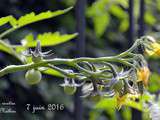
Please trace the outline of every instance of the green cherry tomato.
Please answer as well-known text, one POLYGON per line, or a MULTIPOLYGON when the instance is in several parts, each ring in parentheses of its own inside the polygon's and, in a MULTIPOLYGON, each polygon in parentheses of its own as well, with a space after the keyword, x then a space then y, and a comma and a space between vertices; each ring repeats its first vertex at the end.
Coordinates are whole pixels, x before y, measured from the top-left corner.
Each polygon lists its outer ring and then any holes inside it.
POLYGON ((26 80, 29 85, 33 85, 39 83, 42 77, 41 72, 37 70, 33 69, 29 70, 28 70, 25 75, 25 78, 26 80))
POLYGON ((78 89, 74 86, 68 86, 70 85, 64 87, 64 92, 69 95, 73 95, 76 91, 78 89))

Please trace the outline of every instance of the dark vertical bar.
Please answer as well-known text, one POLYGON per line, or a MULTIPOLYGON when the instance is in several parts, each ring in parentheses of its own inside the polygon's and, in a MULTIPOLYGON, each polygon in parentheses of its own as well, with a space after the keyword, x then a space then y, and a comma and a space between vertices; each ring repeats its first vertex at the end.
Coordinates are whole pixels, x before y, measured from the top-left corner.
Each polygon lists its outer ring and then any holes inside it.
MULTIPOLYGON (((78 35, 76 43, 77 57, 80 57, 85 56, 85 10, 86 0, 77 0, 75 7, 76 19, 76 31, 77 31, 79 35, 78 35)), ((80 97, 81 93, 81 88, 78 88, 76 93, 74 97, 74 118, 75 116, 74 120, 83 120, 83 110, 82 101, 80 97)))
POLYGON ((85 56, 85 8, 86 0, 77 0, 75 7, 75 11, 76 15, 75 14, 76 18, 76 31, 77 31, 79 35, 78 35, 76 43, 77 49, 77 57, 80 57, 85 56))
MULTIPOLYGON (((145 25, 144 24, 144 19, 145 5, 145 1, 144 0, 140 0, 140 4, 139 13, 140 13, 138 23, 139 23, 138 36, 139 37, 143 36, 144 34, 145 25)), ((135 109, 132 109, 132 120, 142 120, 142 113, 139 111, 135 109)), ((143 54, 143 51, 140 45, 138 48, 139 53, 143 54)))
POLYGON ((134 0, 129 0, 129 46, 131 46, 133 44, 134 40, 134 31, 135 33, 134 28, 134 9, 133 11, 134 5, 134 0))
POLYGON ((140 10, 139 8, 140 12, 139 21, 138 20, 139 23, 138 36, 139 37, 143 36, 145 31, 144 32, 145 28, 144 19, 145 5, 145 1, 144 0, 140 0, 140 10))

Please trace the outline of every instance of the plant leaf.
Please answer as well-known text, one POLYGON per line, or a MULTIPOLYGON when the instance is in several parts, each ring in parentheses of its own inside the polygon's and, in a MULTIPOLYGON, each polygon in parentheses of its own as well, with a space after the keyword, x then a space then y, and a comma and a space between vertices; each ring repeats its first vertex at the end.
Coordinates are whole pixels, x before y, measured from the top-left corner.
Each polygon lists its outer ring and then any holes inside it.
POLYGON ((156 22, 157 21, 154 15, 150 12, 146 12, 144 16, 145 22, 150 25, 154 25, 156 22))
POLYGON ((9 22, 11 25, 11 26, 16 28, 24 26, 32 23, 46 19, 52 18, 65 13, 72 9, 72 7, 62 10, 58 10, 53 12, 51 11, 43 12, 37 15, 33 12, 30 13, 23 16, 16 20, 17 19, 10 15, 11 16, 8 16, 0 18, 0 26, 1 26, 9 22))
POLYGON ((30 34, 25 37, 22 41, 22 45, 28 47, 35 47, 37 43, 37 42, 36 40, 40 40, 41 41, 41 45, 42 47, 47 46, 55 46, 55 45, 63 43, 72 39, 76 37, 77 35, 77 33, 73 34, 68 34, 62 35, 61 36, 59 32, 54 32, 56 33, 47 32, 49 33, 39 34, 37 37, 35 41, 34 38, 33 34, 30 34))
POLYGON ((13 27, 15 27, 17 23, 16 19, 12 16, 11 15, 4 17, 0 18, 0 26, 1 26, 9 22, 13 27))
POLYGON ((19 27, 32 23, 42 20, 52 18, 59 15, 63 14, 67 12, 71 9, 73 8, 72 7, 62 10, 58 10, 53 12, 51 11, 43 12, 37 15, 36 16, 34 12, 27 14, 24 16, 20 17, 17 21, 17 23, 18 27, 19 27))
POLYGON ((107 13, 105 14, 103 14, 99 15, 93 19, 94 23, 95 31, 97 36, 100 37, 104 34, 105 31, 109 24, 110 18, 109 14, 107 13))

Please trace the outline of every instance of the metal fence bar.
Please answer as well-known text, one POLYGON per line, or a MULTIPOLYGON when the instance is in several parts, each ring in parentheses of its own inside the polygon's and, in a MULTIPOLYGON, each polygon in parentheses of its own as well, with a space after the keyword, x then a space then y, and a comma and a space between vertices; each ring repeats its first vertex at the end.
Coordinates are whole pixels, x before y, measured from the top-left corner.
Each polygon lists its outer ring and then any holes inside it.
MULTIPOLYGON (((129 26, 130 24, 129 29, 129 47, 132 43, 133 45, 135 32, 134 23, 134 0, 129 0, 129 26)), ((142 120, 142 118, 141 115, 142 117, 141 112, 137 111, 137 110, 132 108, 132 120, 142 120)))
POLYGON ((133 44, 134 40, 135 31, 134 26, 134 0, 129 0, 129 46, 133 44))
MULTIPOLYGON (((140 3, 139 14, 140 12, 139 16, 138 25, 139 23, 138 36, 139 37, 140 37, 144 35, 144 32, 145 28, 143 27, 145 27, 144 23, 144 19, 145 5, 145 1, 144 0, 140 0, 140 3)), ((132 109, 132 120, 142 120, 142 112, 139 111, 135 109, 132 109)), ((138 51, 142 54, 143 54, 143 50, 142 50, 141 46, 139 46, 138 51)))
MULTIPOLYGON (((76 43, 77 57, 81 57, 85 56, 85 10, 86 0, 77 0, 76 3, 75 10, 76 16, 75 14, 76 18, 76 30, 78 33, 79 34, 77 38, 76 43)), ((74 120, 83 120, 83 110, 82 101, 80 97, 81 93, 81 88, 78 88, 76 93, 74 97, 74 120)))
POLYGON ((140 6, 139 13, 140 11, 139 19, 138 23, 139 21, 139 26, 138 37, 140 37, 144 35, 145 29, 144 19, 145 7, 145 1, 144 0, 140 0, 140 6))
POLYGON ((78 35, 76 43, 77 49, 77 57, 81 57, 85 56, 85 8, 86 0, 77 0, 76 7, 75 5, 76 13, 76 29, 79 35, 78 35))

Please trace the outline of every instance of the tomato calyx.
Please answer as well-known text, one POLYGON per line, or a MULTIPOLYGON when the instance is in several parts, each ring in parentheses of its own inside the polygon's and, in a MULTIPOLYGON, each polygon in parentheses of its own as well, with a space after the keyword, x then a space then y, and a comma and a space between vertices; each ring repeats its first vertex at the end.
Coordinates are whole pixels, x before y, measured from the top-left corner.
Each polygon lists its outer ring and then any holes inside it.
POLYGON ((82 86, 83 83, 77 84, 79 83, 75 83, 75 81, 72 77, 72 79, 68 79, 66 76, 64 79, 64 83, 59 85, 64 88, 64 92, 69 95, 73 95, 76 91, 78 86, 79 87, 82 86))
POLYGON ((30 49, 26 51, 23 53, 25 56, 32 57, 32 60, 34 63, 41 62, 43 59, 44 58, 48 57, 54 54, 53 52, 52 54, 52 50, 46 51, 47 52, 42 52, 41 44, 39 40, 38 39, 37 44, 34 51, 31 50, 33 49, 30 49))

